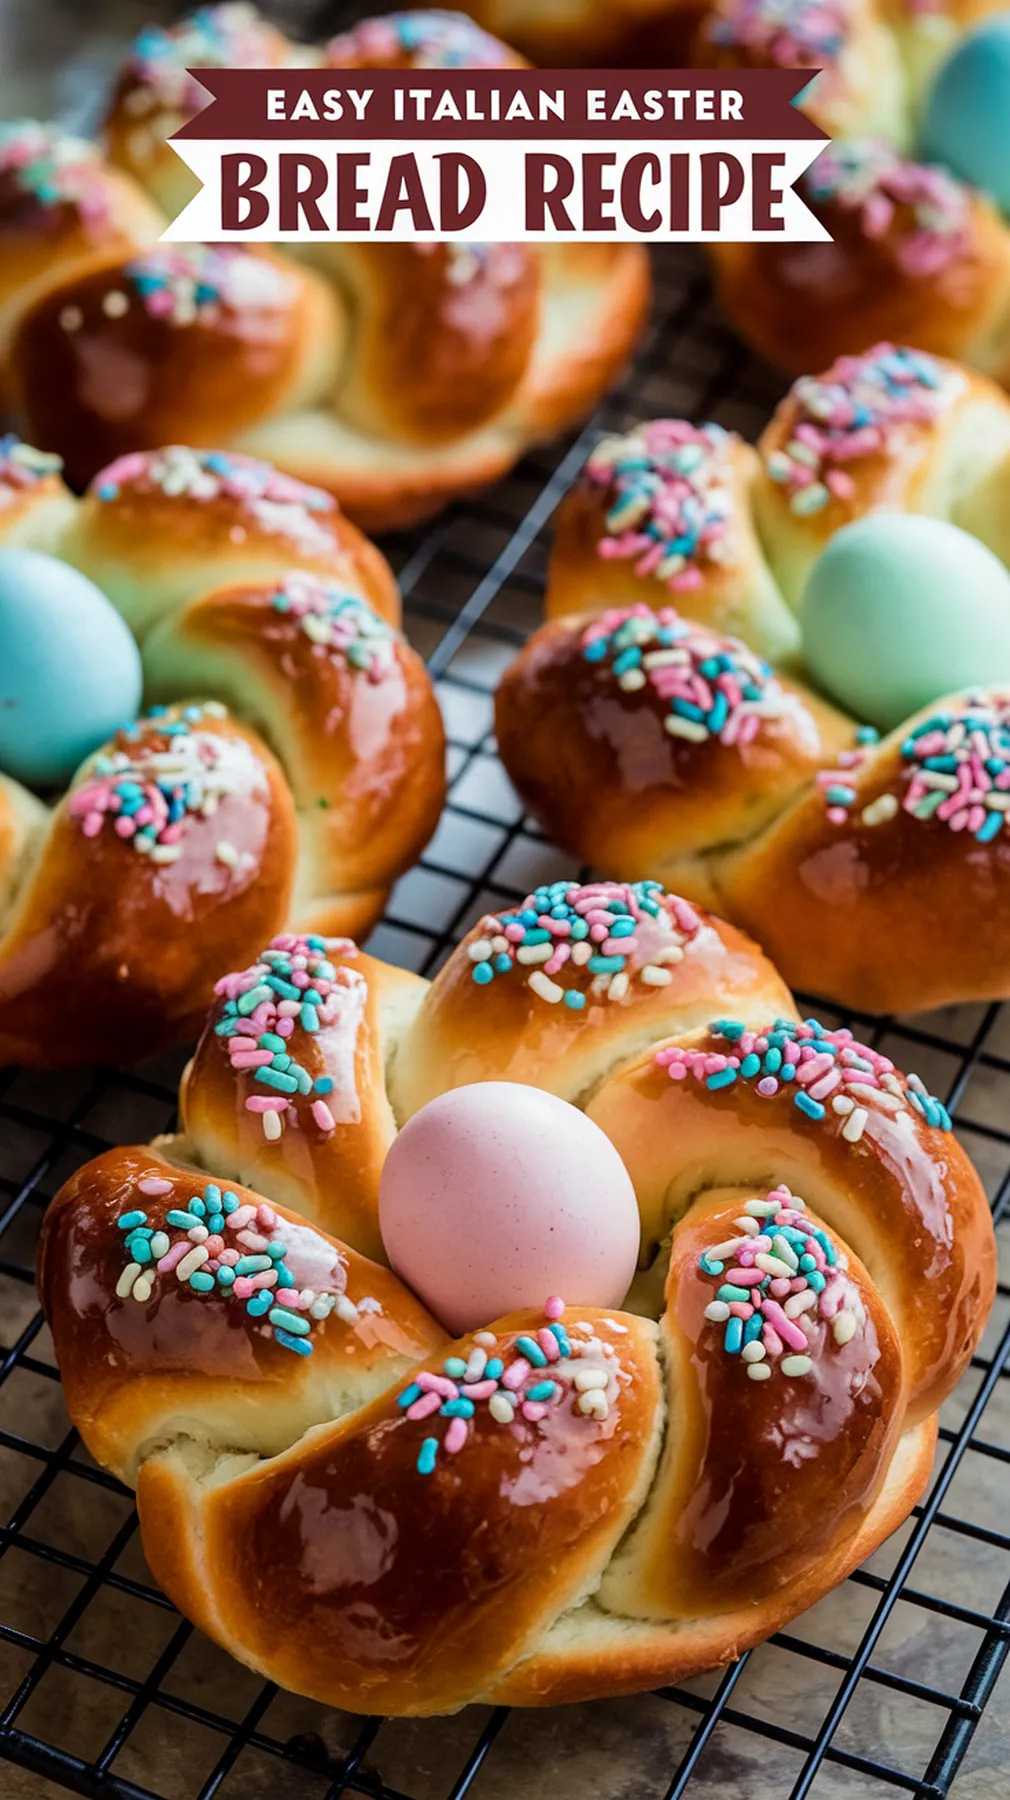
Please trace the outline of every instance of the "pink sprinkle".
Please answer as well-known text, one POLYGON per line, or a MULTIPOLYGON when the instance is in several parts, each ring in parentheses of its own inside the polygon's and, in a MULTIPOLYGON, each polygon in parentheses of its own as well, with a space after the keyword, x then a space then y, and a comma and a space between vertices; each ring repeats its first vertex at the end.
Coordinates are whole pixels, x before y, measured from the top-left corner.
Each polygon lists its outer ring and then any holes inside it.
POLYGON ((786 1277, 774 1277, 769 1285, 769 1292, 775 1299, 782 1299, 788 1296, 792 1290, 790 1280, 786 1277))
POLYGON ((173 1271, 181 1260, 193 1248, 188 1239, 184 1238, 171 1247, 167 1253, 158 1261, 157 1266, 159 1272, 166 1273, 173 1271))
POLYGON ((425 1392, 429 1392, 440 1396, 444 1399, 454 1399, 459 1397, 459 1390, 457 1384, 447 1377, 425 1371, 415 1376, 415 1383, 425 1392))
POLYGON ((782 1340, 792 1348, 801 1351, 807 1350, 807 1340, 804 1332, 798 1328, 773 1298, 766 1298, 761 1304, 760 1310, 782 1340))
POLYGON ((771 1097, 778 1091, 779 1085, 778 1081, 772 1076, 764 1076, 757 1084, 756 1092, 763 1097, 771 1097))
POLYGON ((238 1208, 227 1217, 226 1223, 232 1231, 240 1231, 255 1218, 255 1208, 249 1204, 238 1208))
POLYGON ((408 1408, 406 1414, 407 1418, 411 1420, 423 1420, 439 1410, 442 1402, 438 1392, 430 1391, 425 1393, 408 1408))
POLYGON ((278 1035, 285 1039, 290 1036, 294 1028, 294 1022, 292 1018, 286 1017, 279 1019, 275 1028, 278 1035))
POLYGON ((250 1298, 255 1290, 251 1279, 247 1276, 240 1276, 235 1279, 232 1290, 237 1298, 246 1299, 250 1298))
POLYGON ((726 1272, 725 1281, 743 1287, 758 1285, 765 1279, 765 1273, 759 1269, 748 1269, 737 1265, 732 1267, 726 1272))
POLYGON ((266 1231, 272 1230, 277 1223, 277 1215, 273 1208, 262 1201, 257 1208, 256 1214, 258 1222, 261 1228, 266 1231))
POLYGON ((762 1339, 769 1356, 777 1357, 782 1354, 784 1346, 778 1335, 772 1326, 766 1323, 762 1329, 762 1339))
POLYGON ((211 1234, 205 1241, 205 1247, 210 1257, 219 1257, 224 1250, 225 1247, 223 1238, 218 1234, 211 1234))
POLYGON ((172 1192, 172 1183, 164 1178, 151 1176, 141 1179, 137 1184, 138 1191, 151 1197, 161 1197, 172 1192))
POLYGON ((750 1303, 738 1301, 729 1302, 729 1308, 730 1314, 744 1320, 750 1318, 754 1312, 754 1306, 750 1303))
POLYGON ((549 1362, 554 1362, 560 1359, 560 1347, 554 1334, 544 1327, 537 1331, 537 1343, 547 1358, 549 1362))
POLYGON ((467 1440, 468 1432, 467 1420, 458 1416, 451 1419, 443 1440, 443 1449, 452 1456, 462 1449, 467 1440))
POLYGON ((518 1390, 523 1384, 531 1373, 531 1366, 525 1358, 519 1357, 506 1369, 501 1379, 502 1386, 510 1390, 518 1390))
POLYGON ((554 1295, 548 1298, 544 1307, 545 1316, 552 1321, 560 1320, 563 1316, 565 1311, 565 1302, 558 1296, 554 1295))
POLYGON ((460 1388, 460 1392, 463 1397, 473 1401, 482 1401, 490 1398, 498 1389, 497 1381, 491 1379, 474 1383, 463 1383, 460 1388))
POLYGON ((548 1410, 546 1404, 527 1400, 522 1403, 521 1410, 524 1418, 531 1422, 536 1422, 543 1418, 548 1410))
POLYGON ((335 1122, 329 1108, 322 1099, 318 1099, 313 1102, 311 1109, 312 1116, 321 1131, 328 1133, 335 1131, 335 1122))

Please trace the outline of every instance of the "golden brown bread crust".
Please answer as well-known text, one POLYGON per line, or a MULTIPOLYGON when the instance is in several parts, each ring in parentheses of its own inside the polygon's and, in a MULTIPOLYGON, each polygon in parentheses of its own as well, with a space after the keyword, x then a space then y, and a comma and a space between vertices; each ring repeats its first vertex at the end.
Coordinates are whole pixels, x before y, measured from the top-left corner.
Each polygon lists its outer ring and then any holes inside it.
POLYGON ((1010 926, 1007 897, 1010 880, 1010 845, 1001 827, 991 836, 994 813, 986 805, 987 793, 1001 806, 1000 790, 989 775, 975 776, 976 763, 954 763, 957 746, 945 747, 949 732, 959 722, 1003 733, 1010 703, 1002 690, 982 691, 982 719, 970 697, 955 696, 917 715, 866 755, 860 765, 836 773, 855 799, 835 809, 819 788, 802 797, 754 843, 729 857, 717 872, 717 886, 727 908, 762 939, 796 986, 840 997, 859 1011, 900 1012, 1010 995, 1010 926), (912 735, 932 716, 942 716, 935 755, 952 758, 954 793, 921 782, 923 759, 912 735), (964 805, 954 797, 963 780, 964 805))
MULTIPOLYGON (((217 1435, 236 1453, 282 1449, 305 1430, 330 1418, 334 1396, 349 1392, 360 1402, 385 1389, 444 1341, 444 1333, 395 1277, 300 1218, 240 1187, 231 1190, 240 1207, 256 1215, 245 1228, 284 1248, 284 1266, 301 1286, 340 1300, 340 1306, 311 1324, 312 1354, 296 1356, 277 1339, 268 1321, 253 1320, 233 1292, 199 1293, 172 1271, 154 1277, 147 1300, 117 1290, 131 1258, 119 1219, 143 1211, 147 1227, 179 1243, 184 1235, 166 1217, 172 1211, 188 1212, 194 1197, 201 1202, 201 1218, 211 1216, 205 1196, 212 1177, 177 1167, 146 1147, 122 1147, 89 1162, 63 1187, 47 1213, 36 1273, 46 1315, 59 1319, 65 1390, 83 1439, 97 1459, 130 1481, 148 1448, 201 1422, 206 1437, 217 1435)), ((246 1242, 225 1228, 223 1238, 241 1253, 250 1254, 246 1242)))
POLYGON ((295 569, 333 577, 395 626, 401 621, 397 583, 385 557, 342 512, 330 494, 292 479, 266 463, 232 452, 171 445, 149 452, 130 452, 99 472, 87 490, 61 548, 63 554, 111 596, 140 639, 162 617, 205 590, 245 580, 281 580, 295 569), (164 557, 165 542, 172 543, 172 558, 164 557))
POLYGON ((710 423, 695 426, 680 420, 642 422, 621 438, 604 439, 590 454, 582 474, 559 506, 545 601, 548 618, 639 604, 658 609, 672 605, 714 630, 741 634, 757 649, 779 661, 795 654, 799 636, 772 578, 752 521, 752 496, 760 471, 756 452, 738 436, 710 423))
MULTIPOLYGON (((653 893, 613 882, 578 888, 571 882, 559 885, 567 897, 560 904, 616 912, 636 920, 634 935, 614 944, 604 969, 576 961, 578 945, 554 982, 540 962, 515 960, 486 986, 473 979, 478 963, 503 954, 493 947, 521 911, 532 921, 544 910, 536 896, 479 923, 445 963, 406 1036, 392 1068, 390 1092, 397 1116, 402 1122, 438 1093, 486 1078, 528 1083, 579 1103, 616 1064, 662 1036, 692 1029, 732 1002, 750 1018, 791 1009, 791 996, 756 945, 734 928, 652 885, 653 893), (570 990, 584 1004, 572 1006, 561 994, 570 990), (558 992, 545 998, 544 980, 558 992)), ((519 944, 526 957, 537 956, 544 946, 519 944)))
POLYGON ((703 860, 709 851, 753 837, 823 765, 854 742, 853 723, 794 683, 779 679, 739 641, 689 626, 671 606, 655 613, 641 606, 553 621, 536 632, 499 682, 495 708, 496 738, 503 761, 524 802, 552 840, 584 862, 622 869, 632 880, 653 876, 707 905, 712 887, 703 860), (721 656, 751 695, 714 733, 672 712, 670 676, 688 672, 708 698, 710 681, 699 670, 721 656))
POLYGON ((851 1034, 796 1031, 769 1019, 755 1037, 783 1053, 790 1039, 814 1052, 815 1078, 771 1079, 775 1093, 758 1092, 760 1069, 711 1088, 704 1058, 716 1058, 711 1074, 748 1052, 738 1050, 740 1021, 724 1022, 646 1053, 605 1083, 585 1109, 609 1136, 628 1165, 639 1201, 645 1247, 655 1245, 700 1189, 761 1183, 773 1177, 793 1188, 865 1265, 898 1331, 906 1363, 907 1396, 913 1420, 936 1409, 967 1365, 995 1291, 995 1246, 989 1209, 973 1166, 954 1136, 942 1107, 923 1093, 928 1119, 889 1060, 850 1042, 851 1034), (830 1090, 828 1086, 851 1049, 859 1060, 830 1090), (844 1112, 834 1110, 837 1099, 855 1103, 844 1112))
POLYGON ((185 1140, 203 1166, 235 1177, 290 1206, 373 1259, 386 1262, 378 1224, 379 1175, 397 1126, 386 1096, 386 1072, 398 1037, 422 1000, 427 985, 418 977, 374 960, 351 943, 327 943, 326 956, 336 973, 338 988, 333 1020, 313 1035, 297 1024, 285 1042, 313 1080, 327 1076, 326 1111, 320 1124, 310 1098, 296 1098, 284 1109, 279 1136, 267 1137, 262 1112, 249 1109, 248 1100, 270 1095, 254 1078, 255 1071, 229 1052, 229 1038, 223 1034, 226 1001, 255 984, 232 976, 218 982, 219 993, 180 1088, 180 1118, 185 1140))
MULTIPOLYGON (((986 1198, 939 1102, 849 1035, 781 1018, 765 1031, 731 1020, 684 1033, 649 1044, 597 1084, 587 1109, 626 1157, 642 1213, 643 1269, 624 1313, 553 1304, 448 1342, 392 1276, 246 1190, 140 1150, 116 1151, 79 1173, 53 1204, 43 1229, 38 1278, 72 1408, 93 1451, 137 1484, 145 1553, 169 1594, 211 1637, 270 1678, 349 1709, 424 1714, 490 1698, 542 1705, 673 1680, 731 1658, 820 1597, 908 1513, 927 1477, 938 1407, 976 1345, 995 1289, 994 1239, 986 1198)), ((332 1105, 352 1088, 359 1109, 328 1160, 306 1154, 306 1120, 284 1142, 299 1152, 288 1165, 273 1160, 276 1138, 254 1164, 270 1194, 291 1170, 317 1213, 358 1181, 365 1188, 381 1155, 384 1064, 442 1057, 443 1088, 455 1073, 425 1020, 446 1021, 426 1007, 404 1028, 422 985, 341 949, 281 939, 277 958, 223 983, 220 1006, 185 1082, 185 1114, 204 1102, 209 1135, 174 1149, 210 1161, 231 1129, 242 1081, 224 1063, 246 1058, 247 1032, 298 1013, 315 985, 365 975, 367 1024, 349 1056, 291 1022, 291 1066, 344 1068, 332 1105)), ((662 928, 635 916, 627 889, 593 894, 628 907, 638 939, 621 938, 633 988, 662 928)), ((533 1078, 553 1082, 557 1033, 533 1078)), ((600 1037, 600 1022, 584 1008, 584 1035, 600 1037)), ((452 962, 433 985, 457 990, 452 962)))
POLYGON ((0 544, 7 548, 31 548, 54 551, 76 512, 76 503, 62 479, 60 458, 34 450, 9 433, 0 438, 0 544))
POLYGON ((634 68, 685 66, 686 49, 700 9, 694 0, 574 0, 491 0, 470 0, 467 12, 482 27, 517 45, 539 65, 570 67, 603 62, 634 68))
MULTIPOLYGON (((152 1569, 185 1609, 191 1593, 170 1552, 179 1506, 198 1512, 202 1578, 215 1595, 219 1638, 242 1645, 244 1655, 289 1686, 324 1700, 340 1692, 353 1709, 372 1710, 377 1703, 405 1713, 455 1710, 522 1654, 559 1611, 572 1602, 618 1542, 649 1473, 661 1400, 651 1325, 624 1315, 615 1321, 586 1309, 581 1315, 598 1341, 615 1355, 606 1420, 577 1413, 570 1399, 533 1425, 519 1420, 506 1431, 480 1407, 461 1456, 439 1461, 425 1481, 415 1469, 425 1427, 407 1418, 393 1394, 297 1445, 287 1454, 203 1494, 186 1487, 176 1459, 144 1466, 137 1498, 152 1569), (240 1571, 274 1562, 285 1571, 280 1606, 264 1612, 240 1571), (357 1552, 333 1524, 361 1508, 357 1552), (150 1528, 146 1509, 150 1479, 156 1511, 150 1528)), ((496 1324, 497 1348, 506 1358, 537 1315, 517 1313, 496 1324)), ((468 1356, 472 1338, 444 1345, 444 1354, 468 1356)))
POLYGON ((732 324, 761 354, 790 374, 823 367, 842 354, 858 354, 883 338, 966 361, 1005 381, 1010 362, 1005 336, 1010 305, 1010 234, 990 201, 942 172, 906 163, 875 143, 859 141, 825 151, 798 185, 803 198, 831 235, 831 243, 713 245, 717 298, 732 324))
POLYGON ((435 829, 445 796, 445 740, 440 711, 424 664, 414 651, 341 582, 293 573, 277 584, 219 588, 192 600, 151 635, 144 650, 147 690, 155 700, 171 698, 189 682, 220 695, 267 735, 287 772, 299 821, 301 856, 294 911, 345 893, 373 892, 378 914, 393 878, 413 863, 435 829))
POLYGON ((255 735, 211 702, 145 720, 119 735, 79 772, 73 791, 58 806, 43 848, 16 898, 0 948, 0 1061, 52 1067, 92 1061, 131 1061, 186 1039, 198 1029, 222 963, 236 944, 265 942, 287 917, 297 850, 295 817, 288 785, 272 754, 255 735), (194 784, 193 799, 179 805, 178 828, 161 816, 155 853, 143 854, 118 832, 106 795, 121 780, 137 780, 149 794, 156 778, 194 784))
POLYGON ((109 258, 141 253, 156 242, 165 221, 143 190, 122 172, 104 163, 96 147, 55 127, 24 121, 0 129, 0 391, 10 405, 8 358, 16 322, 36 294, 44 291, 49 279, 109 258))
POLYGON ((335 297, 318 277, 267 250, 233 245, 201 246, 163 245, 137 258, 105 262, 84 276, 71 273, 28 310, 20 324, 11 353, 16 410, 33 442, 62 454, 70 483, 82 487, 108 462, 128 452, 178 442, 202 445, 225 443, 261 418, 318 399, 333 378, 343 326, 335 297))
MULTIPOLYGON (((305 259, 329 279, 330 318, 316 334, 323 352, 300 368, 300 381, 246 382, 244 418, 223 407, 212 437, 276 462, 302 479, 329 488, 367 529, 395 529, 427 517, 450 499, 501 477, 529 447, 571 427, 619 376, 645 321, 651 292, 648 256, 638 245, 387 245, 314 244, 305 259)), ((369 20, 332 40, 324 51, 282 45, 262 23, 235 18, 235 8, 211 8, 173 29, 146 34, 114 101, 110 134, 113 156, 177 207, 192 191, 191 177, 157 135, 199 104, 186 65, 266 66, 320 62, 333 68, 524 68, 523 59, 458 14, 406 12, 369 20)), ((157 434, 201 441, 201 414, 182 419, 175 412, 157 434)), ((194 357, 177 325, 173 361, 185 370, 194 357)), ((154 442, 135 419, 133 439, 154 442)))

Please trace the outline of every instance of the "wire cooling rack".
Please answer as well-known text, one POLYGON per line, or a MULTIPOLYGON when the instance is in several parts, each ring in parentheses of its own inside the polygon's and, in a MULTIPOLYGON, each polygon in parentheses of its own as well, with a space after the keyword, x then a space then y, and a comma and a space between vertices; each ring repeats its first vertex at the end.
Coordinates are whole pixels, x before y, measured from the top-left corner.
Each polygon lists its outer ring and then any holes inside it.
MULTIPOLYGON (((99 1800, 334 1800, 352 1794, 385 1800, 712 1800, 828 1800, 902 1792, 927 1800, 967 1800, 1004 1800, 1010 1788, 1010 1709, 997 1685, 1010 1645, 1010 1383, 1010 1287, 1003 1283, 986 1340, 943 1415, 939 1456, 928 1496, 899 1534, 814 1611, 721 1674, 650 1696, 535 1714, 474 1707, 450 1720, 390 1721, 332 1713, 263 1684, 205 1641, 155 1588, 142 1559, 130 1494, 89 1460, 67 1419, 33 1284, 34 1235, 47 1199, 78 1164, 116 1142, 141 1141, 172 1124, 179 1058, 135 1071, 99 1071, 56 1079, 10 1072, 0 1078, 0 1511, 0 1755, 0 1796, 48 1796, 63 1788, 99 1800)), ((432 527, 387 544, 404 589, 408 630, 436 678, 451 741, 450 802, 428 853, 399 884, 369 947, 391 960, 430 974, 480 913, 521 897, 541 878, 573 871, 525 819, 494 752, 491 702, 497 675, 538 619, 549 518, 598 431, 659 413, 709 417, 753 435, 776 397, 776 387, 717 323, 698 262, 686 251, 659 255, 655 328, 626 385, 576 441, 531 458, 488 495, 453 508, 432 527)), ((1010 1187, 1010 1011, 973 1006, 907 1021, 841 1015, 944 1096, 1002 1219, 1010 1187)))

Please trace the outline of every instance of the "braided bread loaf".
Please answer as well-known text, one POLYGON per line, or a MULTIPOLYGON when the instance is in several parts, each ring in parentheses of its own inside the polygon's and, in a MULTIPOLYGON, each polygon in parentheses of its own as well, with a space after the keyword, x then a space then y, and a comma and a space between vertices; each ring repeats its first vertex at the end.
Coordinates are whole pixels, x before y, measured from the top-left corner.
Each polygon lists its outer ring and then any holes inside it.
POLYGON ((292 916, 308 929, 365 932, 380 913, 393 878, 413 861, 435 827, 444 795, 444 737, 439 711, 423 664, 396 631, 400 597, 382 554, 343 517, 332 499, 246 457, 178 448, 124 457, 101 473, 79 503, 63 485, 53 459, 8 438, 0 444, 0 542, 46 550, 90 576, 117 605, 141 644, 147 697, 156 708, 88 759, 52 812, 17 782, 0 776, 0 1060, 50 1065, 134 1058, 188 1037, 197 1029, 222 962, 246 955, 292 916))
MULTIPOLYGON (((404 13, 365 23, 316 52, 293 46, 245 5, 204 8, 179 26, 143 32, 116 86, 106 129, 113 170, 92 159, 95 225, 83 218, 79 184, 50 184, 47 168, 69 156, 59 134, 39 146, 39 126, 11 134, 6 155, 15 167, 19 260, 0 300, 0 353, 15 414, 30 440, 63 456, 70 483, 82 487, 109 459, 166 443, 221 444, 272 462, 297 478, 330 490, 365 528, 387 528, 425 517, 458 492, 501 477, 531 443, 549 438, 587 411, 617 376, 636 340, 649 300, 648 257, 635 245, 306 244, 297 260, 259 245, 152 245, 160 224, 144 188, 171 214, 192 195, 193 177, 164 139, 198 108, 203 92, 186 69, 206 65, 266 67, 308 60, 334 67, 523 66, 510 50, 456 15, 404 13)), ((9 197, 0 185, 0 233, 9 197)))
POLYGON ((172 1599, 212 1638, 271 1679, 352 1712, 440 1713, 476 1700, 539 1704, 640 1689, 727 1661, 818 1599, 908 1514, 929 1475, 937 1407, 971 1357, 994 1293, 994 1244, 986 1198, 939 1101, 849 1034, 798 1021, 771 964, 737 932, 658 888, 560 883, 477 925, 431 986, 319 939, 278 938, 247 972, 227 977, 182 1091, 184 1138, 108 1153, 75 1174, 46 1214, 37 1273, 72 1415, 93 1455, 136 1487, 145 1554, 172 1599), (619 1148, 634 1179, 641 1217, 641 1272, 622 1312, 552 1302, 452 1341, 383 1263, 375 1209, 379 1161, 395 1126, 434 1093, 496 1076, 544 1087, 582 1105, 619 1148), (268 1129, 274 1034, 287 1024, 286 1053, 307 1082, 268 1129), (324 991, 317 1011, 282 997, 304 977, 324 991))
POLYGON ((859 353, 883 337, 964 361, 1005 383, 1010 381, 1010 228, 988 198, 941 167, 908 160, 926 91, 939 63, 964 31, 1001 6, 994 0, 919 7, 911 0, 830 0, 822 6, 806 0, 716 0, 697 31, 693 58, 700 67, 799 66, 822 70, 803 96, 803 109, 835 138, 799 180, 798 190, 833 241, 815 244, 714 244, 712 250, 718 299, 734 328, 765 357, 791 374, 825 365, 845 352, 859 353))
POLYGON ((952 696, 907 721, 884 740, 816 697, 791 673, 781 675, 726 627, 741 629, 752 642, 796 648, 779 627, 829 536, 848 521, 883 506, 953 518, 1006 556, 1005 498, 1010 471, 1010 401, 983 378, 924 356, 883 346, 794 386, 753 451, 716 427, 660 421, 600 446, 561 512, 547 595, 548 620, 502 677, 495 707, 500 755, 525 802, 555 842, 591 864, 615 866, 630 878, 657 877, 737 920, 763 944, 792 985, 873 1011, 917 1010, 949 1001, 1010 996, 1010 933, 1004 901, 1010 856, 1003 825, 1010 782, 1010 694, 998 688, 952 696), (935 927, 968 907, 973 927, 955 936, 935 927), (734 486, 725 469, 748 466, 748 483, 734 486))

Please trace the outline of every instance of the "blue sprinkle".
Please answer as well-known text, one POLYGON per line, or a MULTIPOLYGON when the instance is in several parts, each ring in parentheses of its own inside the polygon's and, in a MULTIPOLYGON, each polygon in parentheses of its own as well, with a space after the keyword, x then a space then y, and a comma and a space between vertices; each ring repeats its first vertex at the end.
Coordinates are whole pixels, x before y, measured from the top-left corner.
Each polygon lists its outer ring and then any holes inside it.
POLYGON ((493 979, 494 972, 486 959, 474 964, 471 972, 473 981, 478 985, 488 985, 493 979))
POLYGON ((139 1210, 132 1210, 122 1215, 118 1221, 119 1229, 125 1232, 131 1231, 136 1227, 144 1225, 147 1219, 146 1212, 139 1210))
POLYGON ((826 1110, 823 1104, 810 1098, 805 1091, 801 1090, 794 1096, 794 1105, 813 1120, 819 1120, 824 1118, 826 1110))
POLYGON ((535 1367, 540 1368, 547 1366, 547 1357, 536 1341, 525 1335, 516 1338, 516 1349, 523 1356, 535 1367))
POLYGON ((416 1383, 412 1383, 397 1396, 397 1405, 403 1409, 407 1409, 417 1401, 422 1395, 422 1390, 416 1383))
POLYGON ((438 1447, 438 1440, 432 1436, 423 1440, 417 1460, 417 1471, 423 1475, 429 1475, 434 1471, 438 1447))
POLYGON ((439 1410, 440 1416, 469 1418, 473 1416, 475 1410, 473 1402, 465 1398, 456 1398, 443 1403, 439 1410))
POLYGON ((714 1091, 732 1085, 737 1079, 737 1071, 730 1067, 711 1073, 706 1079, 707 1088, 714 1091))
POLYGON ((566 989, 563 998, 563 1003, 572 1010, 582 1010, 587 1002, 585 996, 579 989, 566 989))
POLYGON ((738 1353, 742 1347, 743 1337, 743 1322, 739 1317, 733 1316, 727 1321, 725 1330, 724 1345, 725 1350, 732 1354, 738 1353))
POLYGON ((276 1341, 285 1348, 305 1357, 313 1353, 313 1344, 306 1338, 300 1338, 291 1334, 287 1331, 275 1327, 274 1334, 276 1341))

